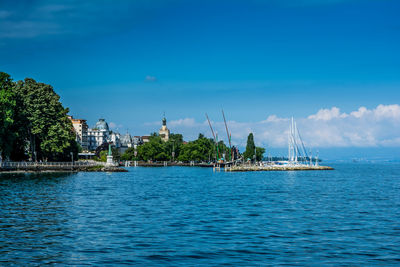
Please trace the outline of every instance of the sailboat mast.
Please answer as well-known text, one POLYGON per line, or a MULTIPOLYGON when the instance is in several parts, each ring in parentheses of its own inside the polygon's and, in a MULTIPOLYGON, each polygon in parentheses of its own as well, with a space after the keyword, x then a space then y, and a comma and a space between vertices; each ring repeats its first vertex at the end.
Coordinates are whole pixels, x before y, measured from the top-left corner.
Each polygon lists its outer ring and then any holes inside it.
POLYGON ((290 132, 290 128, 289 126, 288 137, 288 159, 289 163, 291 159, 291 145, 290 132))
POLYGON ((216 138, 216 137, 214 133, 213 129, 211 125, 211 123, 207 114, 208 113, 205 114, 210 128, 215 142, 216 138))
POLYGON ((217 163, 220 158, 219 155, 219 150, 218 137, 218 133, 216 133, 216 144, 217 158, 217 163))
POLYGON ((219 158, 218 147, 218 143, 217 138, 213 130, 211 123, 207 114, 207 113, 205 114, 210 128, 213 136, 216 147, 216 152, 217 152, 216 156, 216 160, 217 162, 219 158))
POLYGON ((230 157, 229 155, 230 159, 228 160, 231 160, 232 154, 232 149, 230 135, 227 125, 226 120, 223 109, 222 112, 223 117, 226 130, 229 144, 230 150, 230 157))

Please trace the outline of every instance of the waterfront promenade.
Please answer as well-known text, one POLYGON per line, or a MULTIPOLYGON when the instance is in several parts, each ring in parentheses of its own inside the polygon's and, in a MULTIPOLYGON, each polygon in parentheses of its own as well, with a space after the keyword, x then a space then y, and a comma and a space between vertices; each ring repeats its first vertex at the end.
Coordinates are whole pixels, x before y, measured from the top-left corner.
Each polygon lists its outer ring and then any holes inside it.
POLYGON ((85 161, 78 161, 74 162, 0 162, 0 172, 32 172, 51 171, 58 172, 56 171, 65 172, 76 172, 83 171, 81 172, 102 171, 106 171, 119 172, 126 171, 125 169, 117 167, 106 166, 105 162, 85 161))

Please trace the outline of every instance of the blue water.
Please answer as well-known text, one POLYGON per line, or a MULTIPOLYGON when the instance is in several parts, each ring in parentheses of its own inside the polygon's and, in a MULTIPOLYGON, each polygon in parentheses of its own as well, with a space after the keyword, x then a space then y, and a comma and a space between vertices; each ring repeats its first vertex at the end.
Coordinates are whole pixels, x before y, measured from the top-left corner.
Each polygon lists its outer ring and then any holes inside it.
POLYGON ((36 265, 51 264, 79 265, 83 264, 102 265, 126 264, 147 266, 158 265, 184 266, 229 264, 234 266, 245 265, 276 265, 280 264, 299 265, 400 265, 400 164, 349 164, 334 164, 335 171, 215 173, 211 169, 182 167, 152 168, 130 168, 128 173, 98 173, 19 175, 0 175, 0 265, 36 265))

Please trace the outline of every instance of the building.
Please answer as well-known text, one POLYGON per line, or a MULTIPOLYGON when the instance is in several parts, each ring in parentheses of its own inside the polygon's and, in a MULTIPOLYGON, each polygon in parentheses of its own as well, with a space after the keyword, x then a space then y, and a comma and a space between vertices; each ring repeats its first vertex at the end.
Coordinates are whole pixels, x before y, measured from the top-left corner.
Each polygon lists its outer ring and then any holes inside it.
POLYGON ((112 142, 112 145, 117 148, 120 148, 122 146, 121 139, 121 135, 117 132, 110 132, 109 139, 110 142, 112 142))
POLYGON ((119 150, 121 154, 125 152, 128 148, 131 148, 135 146, 134 142, 134 138, 128 133, 127 133, 121 137, 120 140, 120 145, 119 150))
POLYGON ((170 134, 170 130, 167 128, 166 123, 166 118, 164 117, 162 121, 162 126, 159 131, 159 135, 164 142, 168 141, 169 139, 170 134))
POLYGON ((126 133, 123 137, 122 135, 121 142, 121 146, 124 147, 129 148, 133 147, 133 141, 132 136, 128 133, 126 133))
POLYGON ((89 150, 93 151, 97 149, 96 148, 104 143, 109 141, 110 135, 109 127, 107 123, 104 119, 99 119, 99 120, 93 128, 88 130, 88 136, 89 150))
POLYGON ((133 144, 136 148, 138 145, 142 145, 144 142, 141 136, 135 136, 132 138, 133 144))
POLYGON ((80 145, 81 146, 83 151, 88 151, 89 147, 88 138, 88 126, 85 119, 75 119, 71 116, 69 116, 69 118, 71 121, 74 128, 74 130, 76 134, 76 140, 80 145))
POLYGON ((141 139, 143 143, 148 143, 150 140, 150 136, 141 136, 141 139))

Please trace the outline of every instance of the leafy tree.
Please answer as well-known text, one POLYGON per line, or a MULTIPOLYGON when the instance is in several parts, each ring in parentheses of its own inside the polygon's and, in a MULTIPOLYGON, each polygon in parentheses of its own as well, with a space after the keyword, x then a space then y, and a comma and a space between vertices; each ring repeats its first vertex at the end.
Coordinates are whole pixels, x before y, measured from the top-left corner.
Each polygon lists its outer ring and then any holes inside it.
MULTIPOLYGON (((108 151, 109 150, 102 150, 101 152, 100 150, 99 158, 97 158, 94 160, 105 162, 107 161, 108 151)), ((121 157, 119 150, 116 148, 111 148, 112 152, 113 159, 114 161, 118 161, 122 158, 121 157)))
POLYGON ((265 148, 260 147, 256 147, 256 159, 257 161, 261 161, 263 159, 263 155, 265 152, 265 148))
POLYGON ((175 134, 171 133, 167 142, 165 142, 165 151, 168 155, 168 156, 172 161, 172 152, 175 152, 174 159, 176 159, 179 157, 183 143, 183 136, 180 134, 175 134))
POLYGON ((218 148, 219 156, 222 160, 223 157, 224 160, 228 160, 229 158, 229 154, 231 153, 229 147, 226 146, 223 141, 219 141, 218 144, 218 148))
POLYGON ((165 161, 169 159, 169 157, 166 151, 165 144, 158 135, 151 135, 148 142, 138 147, 138 156, 139 160, 140 160, 149 161, 147 160, 156 161, 165 161))
MULTIPOLYGON (((119 149, 113 147, 111 148, 112 152, 113 160, 116 161, 120 161, 121 159, 121 154, 119 150, 119 149)), ((108 153, 107 154, 108 156, 108 153)))
MULTIPOLYGON (((175 159, 177 160, 186 162, 191 161, 205 161, 214 160, 216 156, 216 151, 214 141, 213 139, 206 138, 203 134, 199 134, 198 139, 187 143, 183 143, 183 138, 181 134, 171 134, 169 140, 166 142, 162 141, 160 137, 157 134, 153 133, 150 137, 148 142, 138 147, 136 160, 142 160, 146 161, 150 160, 155 161, 164 161, 172 159, 172 152, 175 151, 175 159)), ((128 148, 121 158, 124 160, 135 160, 134 153, 135 152, 134 148, 128 148)), ((229 149, 222 140, 218 143, 220 155, 229 153, 229 149)))
POLYGON ((53 161, 66 160, 71 160, 71 152, 76 159, 79 148, 75 138, 71 121, 67 118, 68 109, 64 108, 59 100, 60 98, 54 91, 52 86, 42 83, 37 83, 34 79, 27 78, 23 81, 19 81, 15 88, 17 95, 21 100, 20 113, 24 119, 30 150, 31 157, 33 157, 35 152, 38 159, 53 161))
POLYGON ((127 161, 137 160, 137 158, 135 158, 135 151, 134 147, 130 147, 132 148, 128 148, 123 154, 122 153, 121 160, 129 160, 127 161))
POLYGON ((96 160, 104 162, 106 162, 108 152, 105 150, 101 151, 100 150, 99 157, 100 158, 96 159, 96 160))
POLYGON ((16 96, 14 90, 13 90, 15 85, 10 76, 6 73, 0 71, 0 153, 3 158, 10 158, 16 138, 16 132, 12 131, 15 120, 16 106, 16 96))
MULTIPOLYGON (((213 139, 209 139, 204 137, 204 135, 200 134, 197 140, 189 142, 181 147, 181 152, 178 158, 179 161, 206 161, 211 160, 215 158, 215 147, 213 139)), ((226 150, 226 147, 222 141, 218 144, 221 150, 222 151, 226 150)))

